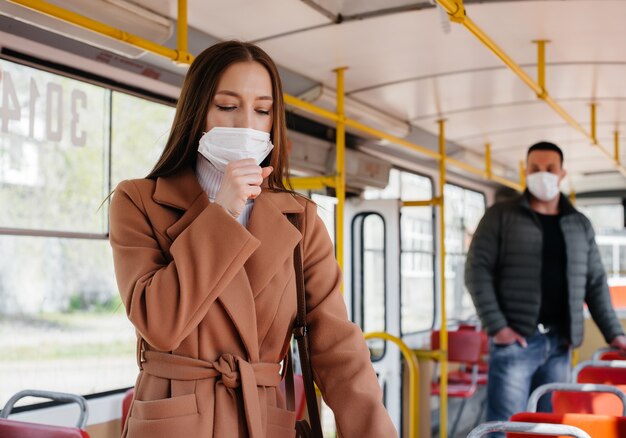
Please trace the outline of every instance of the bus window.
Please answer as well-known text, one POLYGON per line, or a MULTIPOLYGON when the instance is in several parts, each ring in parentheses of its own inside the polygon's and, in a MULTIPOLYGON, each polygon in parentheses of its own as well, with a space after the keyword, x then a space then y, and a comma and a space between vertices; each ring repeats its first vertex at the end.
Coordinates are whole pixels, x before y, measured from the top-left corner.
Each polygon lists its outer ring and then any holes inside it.
POLYGON ((2 96, 0 107, 0 205, 11 207, 0 209, 0 228, 91 233, 104 235, 106 231, 106 209, 97 211, 108 190, 108 176, 109 90, 86 83, 5 60, 0 60, 0 92, 2 96))
MULTIPOLYGON (((401 334, 408 334, 428 330, 432 327, 435 313, 434 286, 433 207, 402 207, 401 213, 401 334)), ((432 198, 432 181, 426 177, 409 173, 401 172, 401 192, 402 200, 424 200, 432 198)))
MULTIPOLYGON (((353 238, 353 285, 354 303, 353 314, 364 332, 386 331, 385 316, 386 312, 385 287, 386 276, 385 271, 385 224, 383 218, 375 213, 363 213, 354 217, 352 234, 353 238)), ((385 348, 385 342, 379 339, 375 339, 368 342, 373 360, 378 360, 384 356, 385 348)))
POLYGON ((598 247, 606 273, 613 306, 617 310, 622 311, 626 310, 626 232, 624 228, 624 207, 620 198, 613 199, 607 198, 582 198, 575 206, 590 219, 594 228, 598 247))
MULTIPOLYGON (((0 406, 12 395, 25 388, 43 388, 56 391, 89 394, 133 386, 137 373, 134 330, 127 318, 117 290, 108 236, 108 209, 99 206, 119 180, 145 176, 163 147, 174 109, 166 105, 132 96, 101 86, 6 60, 0 60, 0 205, 11 207, 0 210, 0 246, 3 256, 0 260, 0 335, 3 341, 3 352, 0 362, 3 384, 0 388, 0 406)), ((24 405, 34 400, 26 398, 24 405)))
POLYGON ((326 227, 332 242, 335 246, 335 207, 338 200, 334 197, 327 196, 313 193, 310 198, 317 204, 317 212, 326 227))
POLYGON ((176 108, 123 93, 114 91, 112 97, 112 188, 125 179, 146 177, 158 159, 165 146, 176 108))
POLYGON ((465 320, 475 315, 475 310, 471 298, 464 285, 464 269, 467 252, 474 232, 485 211, 485 196, 481 193, 450 184, 446 184, 444 188, 446 257, 445 262, 446 292, 446 302, 449 320, 465 320))

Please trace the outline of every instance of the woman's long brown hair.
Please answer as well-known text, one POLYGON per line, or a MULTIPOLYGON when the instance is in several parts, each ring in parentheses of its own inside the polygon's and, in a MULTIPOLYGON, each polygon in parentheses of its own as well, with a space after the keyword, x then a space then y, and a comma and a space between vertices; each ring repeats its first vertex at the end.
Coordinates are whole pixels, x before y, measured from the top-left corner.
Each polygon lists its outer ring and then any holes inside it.
POLYGON ((254 44, 237 41, 226 41, 211 46, 197 56, 188 70, 177 105, 175 116, 167 143, 161 156, 146 178, 152 179, 173 174, 186 167, 195 166, 199 141, 204 131, 208 109, 214 97, 219 80, 224 71, 231 65, 238 62, 259 62, 267 71, 271 77, 273 96, 273 125, 270 135, 274 148, 267 160, 274 170, 267 179, 269 188, 281 191, 288 191, 283 182, 288 164, 287 151, 287 136, 284 104, 281 80, 275 64, 265 52, 254 44))

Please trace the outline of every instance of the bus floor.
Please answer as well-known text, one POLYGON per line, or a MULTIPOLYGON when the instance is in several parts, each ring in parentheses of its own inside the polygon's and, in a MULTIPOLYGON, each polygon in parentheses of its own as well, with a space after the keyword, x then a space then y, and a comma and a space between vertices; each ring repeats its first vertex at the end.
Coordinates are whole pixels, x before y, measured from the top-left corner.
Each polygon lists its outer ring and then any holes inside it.
MULTIPOLYGON (((486 413, 486 386, 480 386, 472 398, 468 399, 465 405, 454 436, 450 435, 449 438, 465 438, 474 427, 485 421, 486 413)), ((440 437, 439 430, 439 399, 436 397, 431 397, 431 433, 432 438, 436 438, 440 437)), ((450 432, 461 408, 463 400, 456 398, 448 398, 448 429, 450 432)))

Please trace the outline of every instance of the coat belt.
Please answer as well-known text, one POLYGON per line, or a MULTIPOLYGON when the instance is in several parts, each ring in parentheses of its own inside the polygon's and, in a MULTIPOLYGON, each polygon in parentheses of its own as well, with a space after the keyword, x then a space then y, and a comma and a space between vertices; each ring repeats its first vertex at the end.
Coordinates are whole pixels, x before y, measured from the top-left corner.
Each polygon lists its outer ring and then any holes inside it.
POLYGON ((213 362, 177 355, 152 351, 147 350, 143 354, 144 361, 142 365, 143 371, 151 375, 172 380, 192 380, 219 379, 223 385, 225 392, 216 387, 216 405, 221 397, 231 395, 235 388, 241 387, 246 420, 249 436, 253 438, 262 438, 264 434, 259 396, 256 386, 266 386, 277 387, 281 382, 280 364, 274 363, 250 363, 242 358, 229 354, 224 354, 213 362))

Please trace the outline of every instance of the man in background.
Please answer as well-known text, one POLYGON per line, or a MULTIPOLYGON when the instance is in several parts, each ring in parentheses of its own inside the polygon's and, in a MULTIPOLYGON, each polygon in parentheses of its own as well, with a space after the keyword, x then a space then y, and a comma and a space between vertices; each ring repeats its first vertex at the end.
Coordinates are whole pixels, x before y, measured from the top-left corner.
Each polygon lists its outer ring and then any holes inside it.
MULTIPOLYGON (((526 178, 528 189, 515 199, 496 203, 487 210, 475 233, 469 250, 465 267, 465 281, 483 325, 492 339, 487 392, 487 421, 505 421, 516 412, 525 411, 529 394, 541 384, 569 381, 571 348, 579 346, 583 341, 584 309, 585 303, 608 344, 626 351, 626 339, 620 323, 612 307, 606 277, 590 221, 572 206, 567 197, 560 193, 559 186, 566 174, 563 165, 563 153, 559 147, 549 142, 540 142, 529 148, 527 155, 526 178)), ((538 411, 551 411, 550 397, 542 397, 538 411)))

